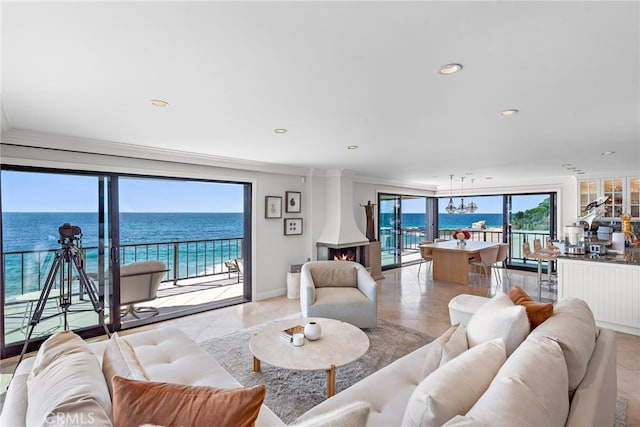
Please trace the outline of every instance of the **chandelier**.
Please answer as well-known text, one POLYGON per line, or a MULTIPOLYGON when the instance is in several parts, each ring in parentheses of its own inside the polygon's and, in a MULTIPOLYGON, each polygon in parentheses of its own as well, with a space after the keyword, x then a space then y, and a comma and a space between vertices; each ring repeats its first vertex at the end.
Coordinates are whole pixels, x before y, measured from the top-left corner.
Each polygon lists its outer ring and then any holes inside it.
MULTIPOLYGON (((467 213, 474 213, 478 208, 476 204, 472 201, 470 204, 465 204, 464 199, 464 181, 465 177, 461 177, 461 191, 460 204, 456 207, 453 202, 452 196, 453 176, 455 175, 450 175, 450 198, 445 210, 447 213, 452 214, 457 212, 462 214, 467 213)), ((474 180, 472 178, 472 185, 474 180)))
MULTIPOLYGON (((468 208, 469 213, 474 213, 478 208, 476 204, 475 204, 472 199, 471 203, 469 203, 468 208)), ((476 179, 471 179, 471 194, 473 194, 473 184, 475 180, 476 179)))
POLYGON ((451 180, 450 187, 450 198, 448 204, 445 209, 447 213, 451 214, 455 213, 456 209, 455 205, 453 204, 452 195, 453 175, 450 175, 450 182, 451 180))

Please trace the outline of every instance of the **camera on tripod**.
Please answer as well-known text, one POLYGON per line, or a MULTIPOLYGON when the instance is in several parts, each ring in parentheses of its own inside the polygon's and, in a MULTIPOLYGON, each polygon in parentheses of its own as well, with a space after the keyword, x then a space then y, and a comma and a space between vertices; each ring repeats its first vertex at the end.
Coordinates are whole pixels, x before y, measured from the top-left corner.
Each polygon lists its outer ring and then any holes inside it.
MULTIPOLYGON (((57 249, 45 282, 42 288, 40 296, 32 313, 29 332, 25 339, 18 363, 20 364, 25 354, 35 327, 40 322, 52 289, 58 284, 59 304, 61 311, 44 318, 46 319, 60 315, 64 315, 64 329, 68 330, 69 326, 67 317, 72 303, 73 289, 73 283, 76 278, 79 282, 80 291, 88 296, 102 326, 107 336, 111 336, 109 331, 104 321, 104 309, 99 297, 95 286, 89 278, 84 268, 84 259, 82 250, 80 249, 82 236, 81 228, 65 222, 59 229, 61 249, 57 249), (77 274, 73 275, 73 267, 77 274)), ((85 308, 77 311, 87 311, 85 308)))
POLYGON ((71 245, 75 241, 79 242, 82 237, 82 232, 79 226, 72 225, 68 223, 64 223, 63 225, 59 227, 60 240, 58 242, 63 245, 71 245))

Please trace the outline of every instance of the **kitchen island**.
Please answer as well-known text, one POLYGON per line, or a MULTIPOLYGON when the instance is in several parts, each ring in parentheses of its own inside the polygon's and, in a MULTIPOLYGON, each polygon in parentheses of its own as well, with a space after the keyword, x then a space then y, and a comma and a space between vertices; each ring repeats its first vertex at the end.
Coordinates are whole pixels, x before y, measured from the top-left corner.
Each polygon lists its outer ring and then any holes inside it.
POLYGON ((613 329, 622 332, 636 335, 640 335, 640 248, 626 248, 624 255, 613 255, 607 254, 599 256, 583 255, 559 256, 557 260, 558 280, 558 299, 573 297, 583 299, 590 307, 599 326, 613 329))

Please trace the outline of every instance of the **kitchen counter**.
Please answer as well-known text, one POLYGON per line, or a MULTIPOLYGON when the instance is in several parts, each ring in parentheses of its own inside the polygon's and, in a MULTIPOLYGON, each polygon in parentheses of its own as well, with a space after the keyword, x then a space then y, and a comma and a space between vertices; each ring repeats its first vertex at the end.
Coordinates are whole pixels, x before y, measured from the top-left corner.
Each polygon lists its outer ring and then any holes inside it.
POLYGON ((635 265, 640 266, 640 248, 626 248, 624 254, 617 254, 607 253, 603 255, 594 254, 576 255, 562 255, 557 258, 560 259, 565 259, 603 263, 610 263, 626 265, 635 265))
POLYGON ((622 332, 636 335, 640 335, 640 248, 627 248, 624 255, 614 255, 606 254, 599 257, 591 257, 590 254, 584 255, 561 256, 557 258, 558 278, 558 299, 570 297, 580 298, 586 302, 592 311, 598 326, 610 328, 622 332))

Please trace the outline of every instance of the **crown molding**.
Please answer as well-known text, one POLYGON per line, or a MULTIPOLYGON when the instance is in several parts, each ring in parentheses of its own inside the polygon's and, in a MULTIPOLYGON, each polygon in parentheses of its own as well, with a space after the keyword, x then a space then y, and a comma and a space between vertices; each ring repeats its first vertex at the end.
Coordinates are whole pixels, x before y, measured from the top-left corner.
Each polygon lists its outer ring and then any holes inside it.
POLYGON ((224 157, 192 152, 165 149, 101 140, 92 139, 56 134, 50 134, 18 129, 11 129, 2 133, 1 140, 2 144, 8 144, 45 149, 137 159, 164 161, 232 169, 288 175, 305 175, 309 172, 307 168, 224 157))

